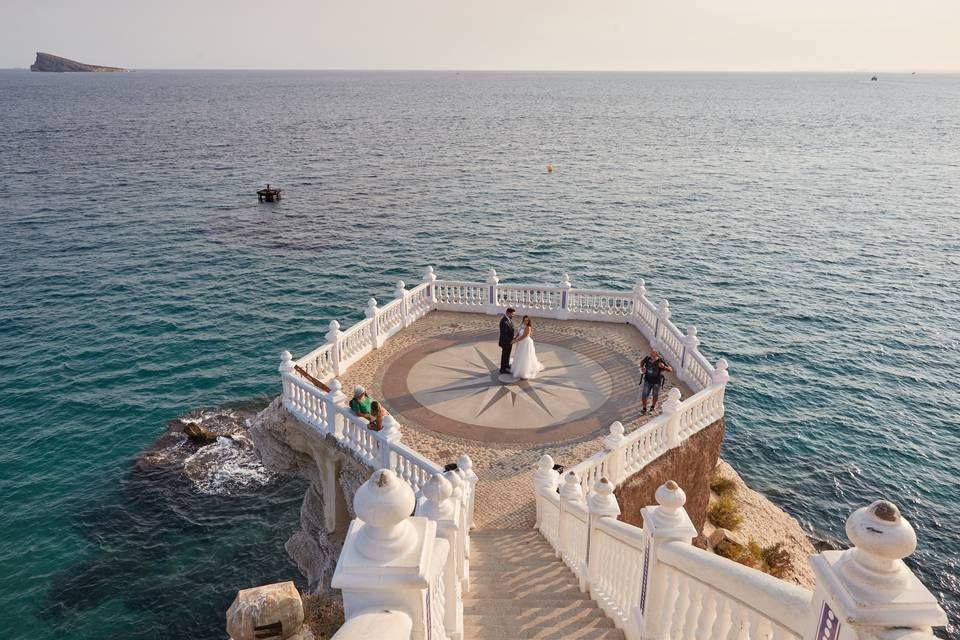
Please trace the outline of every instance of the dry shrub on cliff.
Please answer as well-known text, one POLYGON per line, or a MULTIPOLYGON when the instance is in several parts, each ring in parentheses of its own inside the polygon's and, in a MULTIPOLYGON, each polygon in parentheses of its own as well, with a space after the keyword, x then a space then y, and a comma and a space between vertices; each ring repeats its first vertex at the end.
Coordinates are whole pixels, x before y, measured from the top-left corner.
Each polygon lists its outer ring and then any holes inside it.
POLYGON ((344 623, 344 613, 342 601, 340 598, 328 593, 312 593, 302 595, 305 621, 313 632, 317 640, 326 640, 332 637, 344 623))
POLYGON ((714 552, 719 555, 741 564, 764 572, 778 578, 782 578, 793 570, 793 564, 788 552, 780 542, 771 546, 761 548, 757 543, 752 541, 746 546, 728 540, 724 540, 715 547, 714 552))
POLYGON ((723 477, 720 472, 719 467, 715 467, 711 473, 709 481, 710 485, 710 489, 720 497, 731 496, 735 492, 736 484, 732 479, 723 477))
POLYGON ((710 521, 713 525, 727 529, 732 530, 736 529, 744 520, 739 508, 730 495, 728 494, 720 497, 712 502, 710 506, 707 514, 710 521))

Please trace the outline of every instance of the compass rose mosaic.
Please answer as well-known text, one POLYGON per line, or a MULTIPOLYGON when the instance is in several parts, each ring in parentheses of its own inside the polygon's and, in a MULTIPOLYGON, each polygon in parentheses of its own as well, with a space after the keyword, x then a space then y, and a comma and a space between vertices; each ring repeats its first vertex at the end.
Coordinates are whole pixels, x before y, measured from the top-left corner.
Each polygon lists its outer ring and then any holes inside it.
POLYGON ((611 402, 618 394, 618 381, 635 386, 627 362, 613 354, 608 357, 595 345, 569 336, 535 335, 537 355, 544 367, 537 378, 504 384, 499 377, 498 367, 500 352, 495 340, 485 335, 470 334, 436 339, 404 353, 385 369, 382 386, 386 404, 399 420, 451 435, 488 441, 519 442, 547 442, 590 433, 616 419, 619 402, 611 402))

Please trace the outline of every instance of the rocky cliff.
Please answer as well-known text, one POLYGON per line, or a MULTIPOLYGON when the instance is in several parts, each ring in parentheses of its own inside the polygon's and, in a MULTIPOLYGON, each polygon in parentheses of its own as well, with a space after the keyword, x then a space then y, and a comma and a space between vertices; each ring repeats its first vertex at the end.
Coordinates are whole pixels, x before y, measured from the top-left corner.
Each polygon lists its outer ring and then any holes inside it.
POLYGON ((68 59, 50 54, 37 51, 35 63, 30 67, 30 71, 43 72, 124 72, 129 70, 123 68, 92 65, 78 62, 68 59))

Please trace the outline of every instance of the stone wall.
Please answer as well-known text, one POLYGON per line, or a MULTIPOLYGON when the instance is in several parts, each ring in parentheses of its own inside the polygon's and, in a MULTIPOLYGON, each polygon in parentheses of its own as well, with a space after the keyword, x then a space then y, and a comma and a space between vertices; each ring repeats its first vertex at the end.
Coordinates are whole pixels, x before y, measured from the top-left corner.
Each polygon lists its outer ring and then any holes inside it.
POLYGON ((308 589, 312 592, 327 591, 340 553, 347 529, 353 516, 352 509, 353 498, 357 489, 373 473, 370 468, 356 459, 351 451, 343 447, 332 437, 319 434, 315 429, 299 421, 284 408, 279 397, 258 415, 250 429, 250 434, 265 466, 272 471, 279 473, 297 474, 310 482, 301 507, 300 528, 286 543, 285 548, 308 581, 308 589))
POLYGON ((725 429, 724 422, 722 418, 688 439, 678 447, 669 451, 623 482, 615 492, 622 511, 621 520, 639 527, 644 523, 640 512, 642 507, 657 504, 654 495, 657 488, 668 480, 674 480, 687 494, 686 510, 698 531, 702 530, 706 517, 710 496, 709 478, 712 470, 716 466, 725 429))

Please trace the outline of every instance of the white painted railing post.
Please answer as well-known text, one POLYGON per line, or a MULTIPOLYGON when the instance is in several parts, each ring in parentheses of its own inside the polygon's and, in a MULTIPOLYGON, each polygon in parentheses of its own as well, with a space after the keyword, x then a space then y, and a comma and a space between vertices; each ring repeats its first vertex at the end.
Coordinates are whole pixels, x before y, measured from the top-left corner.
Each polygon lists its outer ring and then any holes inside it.
POLYGON ((469 533, 466 526, 466 509, 465 494, 467 490, 466 484, 458 470, 453 470, 442 473, 443 475, 450 483, 453 489, 453 496, 457 501, 458 508, 457 517, 459 523, 465 539, 464 547, 465 553, 457 557, 457 570, 463 585, 464 590, 469 590, 470 586, 469 555, 469 533))
POLYGON ((631 613, 631 622, 641 629, 641 637, 650 640, 661 640, 666 637, 663 631, 666 621, 662 619, 661 612, 667 610, 662 604, 669 595, 664 570, 659 570, 658 551, 665 543, 673 541, 682 541, 690 545, 697 532, 684 508, 686 497, 685 493, 672 479, 658 488, 655 494, 658 506, 652 507, 644 507, 641 512, 646 540, 643 573, 641 580, 640 600, 631 613))
POLYGON ((667 444, 669 449, 675 448, 680 445, 680 421, 679 411, 681 407, 681 391, 676 387, 672 387, 667 394, 667 399, 663 402, 662 409, 662 413, 666 421, 665 430, 666 428, 667 444))
POLYGON ((557 556, 563 558, 564 555, 570 556, 570 549, 567 547, 573 543, 565 538, 563 522, 564 518, 564 513, 570 508, 569 504, 573 502, 584 503, 584 497, 583 492, 578 475, 573 471, 568 471, 565 475, 559 491, 560 501, 560 506, 558 524, 558 532, 559 548, 557 551, 557 556))
POLYGON ((380 467, 387 469, 391 468, 391 462, 390 458, 392 445, 399 443, 402 439, 402 435, 399 423, 390 414, 382 419, 382 429, 378 435, 380 439, 380 467))
POLYGON ((811 603, 810 616, 805 640, 843 640, 909 637, 909 632, 930 638, 931 627, 946 625, 947 619, 937 600, 902 561, 916 550, 916 533, 894 504, 881 500, 857 510, 847 519, 845 530, 854 547, 844 551, 825 551, 809 559, 816 576, 816 589, 811 603))
POLYGON ((326 341, 331 345, 331 365, 333 370, 334 376, 338 376, 342 374, 340 360, 340 341, 343 333, 340 329, 340 323, 336 320, 331 320, 329 324, 329 330, 326 335, 326 341))
POLYGON ((357 516, 351 523, 338 560, 331 585, 342 590, 345 617, 348 621, 362 614, 375 611, 392 610, 405 612, 413 620, 412 640, 446 637, 443 625, 444 611, 434 611, 435 590, 439 587, 437 578, 445 565, 450 551, 447 540, 437 537, 437 523, 425 517, 411 517, 416 501, 412 488, 388 469, 375 470, 354 496, 354 511, 357 516))
POLYGON ((711 379, 711 384, 718 387, 726 385, 729 380, 728 363, 726 359, 722 358, 717 359, 711 379))
POLYGON ((378 318, 379 310, 377 300, 371 296, 364 311, 365 317, 371 320, 369 328, 373 349, 379 349, 383 344, 383 339, 380 334, 380 330, 378 318))
POLYGON ((427 266, 424 271, 423 282, 428 284, 427 291, 427 298, 430 303, 431 307, 435 307, 437 302, 436 287, 435 283, 437 279, 433 266, 427 266))
POLYGON ((409 315, 407 291, 405 288, 405 283, 403 280, 399 280, 396 284, 394 294, 395 299, 401 300, 400 307, 402 322, 404 328, 408 327, 411 323, 409 315))
POLYGON ((558 319, 564 320, 568 319, 570 314, 571 298, 570 290, 572 289, 572 285, 570 277, 568 274, 564 273, 561 278, 559 285, 561 292, 560 308, 557 315, 558 319))
POLYGON ((607 458, 607 474, 610 480, 615 486, 624 480, 625 456, 625 452, 623 447, 624 435, 624 426, 618 421, 614 421, 609 428, 609 434, 603 439, 603 446, 608 453, 607 458))
POLYGON ((338 441, 344 439, 343 426, 343 418, 339 415, 338 408, 346 401, 346 397, 342 392, 341 382, 335 378, 329 384, 330 390, 330 394, 324 394, 327 404, 327 410, 326 414, 327 418, 325 426, 327 432, 334 436, 338 441))
POLYGON ((491 268, 488 272, 486 281, 487 285, 488 293, 487 301, 485 307, 487 314, 495 315, 500 312, 498 305, 498 292, 497 292, 499 280, 496 270, 491 268))
POLYGON ((654 329, 654 336, 651 342, 651 348, 656 349, 660 349, 659 338, 663 331, 667 331, 666 324, 671 315, 668 300, 664 299, 661 302, 656 311, 656 323, 654 329))
POLYGON ((634 303, 634 316, 640 316, 640 309, 643 308, 646 298, 646 293, 645 280, 642 278, 638 278, 632 290, 634 303))
POLYGON ((692 360, 696 352, 700 342, 697 332, 697 328, 693 325, 689 325, 683 341, 683 348, 680 360, 680 370, 676 375, 689 384, 693 384, 693 380, 689 375, 687 371, 687 363, 692 360))
POLYGON ((587 557, 587 569, 581 582, 581 590, 593 583, 600 580, 600 576, 595 574, 596 561, 592 561, 594 533, 594 528, 601 518, 615 518, 620 515, 621 510, 614 494, 614 484, 604 477, 600 477, 587 500, 589 511, 588 533, 586 559, 587 557))
POLYGON ((458 516, 461 507, 458 499, 454 495, 454 487, 442 474, 434 474, 424 485, 422 489, 423 498, 416 508, 416 515, 426 517, 437 523, 437 536, 448 541, 451 550, 447 557, 444 572, 445 604, 444 618, 446 635, 451 638, 463 638, 463 610, 462 589, 458 566, 462 566, 462 562, 458 562, 458 554, 462 555, 465 551, 463 542, 464 538, 458 516))
POLYGON ((535 528, 540 531, 543 521, 543 515, 545 507, 543 495, 555 493, 560 481, 560 475, 554 468, 555 464, 553 458, 547 454, 543 454, 540 459, 536 470, 533 475, 533 480, 536 502, 536 515, 535 528))
POLYGON ((458 468, 462 472, 464 481, 467 485, 468 496, 467 499, 467 528, 472 530, 475 526, 474 515, 476 496, 476 488, 478 481, 478 476, 473 470, 473 465, 471 457, 465 453, 458 457, 458 468))

